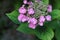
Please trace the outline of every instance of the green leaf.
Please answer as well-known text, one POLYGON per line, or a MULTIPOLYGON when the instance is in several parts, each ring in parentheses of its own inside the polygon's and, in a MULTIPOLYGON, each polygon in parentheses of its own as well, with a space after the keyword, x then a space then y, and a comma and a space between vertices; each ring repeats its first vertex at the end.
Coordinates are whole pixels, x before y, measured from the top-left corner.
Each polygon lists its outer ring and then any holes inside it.
POLYGON ((55 32, 55 36, 57 40, 60 40, 60 27, 59 27, 57 28, 56 28, 55 32))
POLYGON ((15 7, 14 5, 15 9, 17 9, 18 10, 20 6, 21 6, 23 1, 21 0, 17 0, 19 1, 16 0, 16 2, 15 7))
POLYGON ((51 14, 53 20, 54 19, 60 19, 60 10, 56 9, 54 10, 53 10, 51 14))
POLYGON ((50 22, 45 22, 44 26, 48 27, 48 26, 53 29, 57 29, 55 28, 59 27, 60 23, 59 25, 59 20, 53 20, 50 22))
POLYGON ((52 29, 50 28, 43 28, 42 30, 42 26, 39 30, 35 30, 35 34, 39 39, 46 40, 50 40, 54 37, 54 33, 52 29))
MULTIPOLYGON (((34 30, 29 28, 28 25, 28 23, 21 23, 19 27, 18 26, 17 31, 19 31, 23 33, 36 35, 39 39, 46 40, 50 40, 54 37, 54 33, 52 29, 50 28, 42 27, 34 29, 34 30)), ((37 25, 37 27, 38 27, 38 26, 37 25)))
POLYGON ((8 14, 6 14, 9 18, 10 19, 15 23, 17 24, 21 23, 18 21, 18 16, 19 14, 17 10, 14 10, 14 11, 8 14))
POLYGON ((60 0, 54 0, 51 2, 55 2, 53 4, 53 8, 56 9, 60 9, 60 0))
POLYGON ((23 33, 30 34, 34 34, 34 30, 29 28, 28 25, 28 23, 21 23, 19 27, 18 26, 17 30, 23 33))
POLYGON ((49 4, 49 0, 41 0, 45 3, 44 4, 48 5, 49 4))

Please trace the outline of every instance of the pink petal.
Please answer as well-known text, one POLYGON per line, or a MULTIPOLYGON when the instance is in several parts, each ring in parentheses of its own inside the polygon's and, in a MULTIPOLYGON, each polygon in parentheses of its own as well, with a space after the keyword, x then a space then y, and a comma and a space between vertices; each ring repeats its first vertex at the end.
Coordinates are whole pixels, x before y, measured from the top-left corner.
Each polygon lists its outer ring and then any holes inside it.
POLYGON ((27 4, 27 0, 24 0, 23 3, 26 4, 27 4))
POLYGON ((48 5, 47 11, 50 12, 52 12, 52 6, 50 5, 48 5))
POLYGON ((43 23, 39 23, 40 26, 43 26, 43 23))
POLYGON ((28 23, 36 24, 37 22, 38 21, 34 18, 30 18, 28 21, 28 23))
POLYGON ((51 16, 49 15, 47 15, 46 18, 47 21, 51 21, 51 16))
POLYGON ((20 7, 19 9, 19 13, 24 14, 26 13, 26 9, 24 7, 20 7))
POLYGON ((22 19, 24 15, 22 14, 21 13, 18 17, 18 20, 21 21, 22 21, 22 19))
POLYGON ((45 17, 44 16, 40 16, 39 21, 40 22, 45 22, 45 17))
POLYGON ((29 8, 28 10, 28 14, 34 14, 34 12, 33 8, 29 8))
POLYGON ((36 27, 36 25, 34 24, 29 24, 29 28, 35 29, 36 27))
POLYGON ((18 17, 18 19, 21 23, 22 22, 28 21, 28 17, 22 14, 21 13, 18 17))

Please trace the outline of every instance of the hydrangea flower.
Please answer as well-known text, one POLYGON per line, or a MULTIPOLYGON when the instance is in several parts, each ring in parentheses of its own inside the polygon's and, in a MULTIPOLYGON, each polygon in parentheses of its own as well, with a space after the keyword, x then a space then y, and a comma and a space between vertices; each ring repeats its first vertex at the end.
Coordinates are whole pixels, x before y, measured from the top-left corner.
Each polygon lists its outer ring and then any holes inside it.
POLYGON ((26 8, 25 10, 24 4, 23 6, 19 8, 19 13, 24 14, 26 13, 26 8))
POLYGON ((50 5, 48 5, 47 11, 50 12, 52 12, 52 6, 50 5))
POLYGON ((37 23, 41 26, 43 26, 43 22, 41 22, 37 23))
POLYGON ((28 21, 28 23, 37 24, 37 20, 34 18, 30 18, 28 21))
POLYGON ((44 22, 47 20, 47 21, 51 21, 51 15, 48 14, 51 12, 52 12, 52 6, 50 5, 47 6, 46 4, 45 6, 41 0, 35 0, 34 4, 32 1, 23 0, 24 5, 23 3, 22 7, 19 8, 19 11, 20 15, 18 16, 18 20, 21 22, 28 22, 29 23, 28 27, 34 29, 38 26, 36 25, 44 26, 44 22), (46 8, 46 10, 44 11, 41 9, 46 8), (28 6, 26 6, 27 3, 28 6), (41 6, 41 4, 42 4, 42 5, 41 6), (36 7, 36 5, 37 5, 37 6, 36 7))
POLYGON ((46 18, 47 21, 51 21, 51 16, 49 15, 47 15, 46 18))
POLYGON ((36 27, 36 25, 35 24, 31 24, 30 22, 29 27, 30 28, 35 29, 36 27))
POLYGON ((24 0, 23 3, 26 4, 27 4, 27 0, 24 0))
POLYGON ((45 22, 45 17, 44 16, 40 16, 39 21, 40 22, 45 22))
POLYGON ((28 17, 22 14, 21 13, 18 17, 18 19, 21 23, 22 22, 28 21, 28 17))
POLYGON ((28 8, 28 14, 34 14, 34 12, 33 8, 28 8))

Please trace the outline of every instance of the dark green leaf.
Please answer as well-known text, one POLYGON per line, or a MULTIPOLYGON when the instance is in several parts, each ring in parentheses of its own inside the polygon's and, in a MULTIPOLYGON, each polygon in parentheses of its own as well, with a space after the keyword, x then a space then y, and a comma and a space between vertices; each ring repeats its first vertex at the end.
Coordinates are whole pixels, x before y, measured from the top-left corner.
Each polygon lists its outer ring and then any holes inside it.
POLYGON ((38 30, 35 30, 35 34, 39 39, 46 40, 50 40, 54 37, 54 33, 53 30, 49 28, 45 28, 41 29, 42 27, 38 30))
POLYGON ((16 0, 16 2, 15 7, 14 5, 15 9, 17 9, 18 11, 18 9, 22 4, 23 1, 21 0, 17 0, 19 1, 16 0))
POLYGON ((57 29, 56 27, 55 35, 57 40, 60 40, 60 27, 58 27, 57 29))
POLYGON ((53 8, 56 9, 60 9, 60 0, 54 0, 52 1, 53 5, 53 8), (53 2, 54 2, 54 3, 53 4, 53 2))
POLYGON ((53 20, 50 22, 46 22, 44 25, 44 26, 49 27, 53 29, 57 29, 56 28, 60 26, 58 25, 60 25, 58 20, 53 20))

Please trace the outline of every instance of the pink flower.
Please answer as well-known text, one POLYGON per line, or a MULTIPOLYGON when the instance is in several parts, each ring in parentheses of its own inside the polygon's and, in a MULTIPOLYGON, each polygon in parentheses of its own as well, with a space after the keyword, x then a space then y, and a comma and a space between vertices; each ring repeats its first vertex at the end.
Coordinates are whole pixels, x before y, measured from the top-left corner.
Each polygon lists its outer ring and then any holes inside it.
POLYGON ((28 23, 37 24, 37 20, 34 18, 30 18, 28 21, 28 23))
POLYGON ((39 19, 39 23, 37 23, 41 26, 43 26, 44 21, 45 23, 45 18, 42 14, 39 19))
POLYGON ((49 15, 47 15, 46 18, 47 21, 51 21, 51 16, 49 15))
POLYGON ((28 14, 34 14, 34 12, 33 8, 28 8, 28 14))
POLYGON ((33 5, 33 3, 29 1, 27 4, 32 5, 33 5))
POLYGON ((26 13, 26 10, 23 6, 19 8, 19 13, 24 14, 26 13))
POLYGON ((22 22, 28 21, 28 17, 22 14, 21 13, 18 17, 18 19, 21 23, 22 22))
POLYGON ((47 11, 50 12, 52 12, 52 6, 50 5, 48 5, 47 11))
POLYGON ((31 24, 30 22, 29 27, 30 28, 35 29, 36 27, 36 25, 35 24, 31 24))
POLYGON ((27 4, 27 0, 24 0, 23 3, 26 4, 27 4))
POLYGON ((44 16, 40 16, 39 21, 39 22, 43 23, 41 22, 45 22, 45 20, 44 16))
POLYGON ((41 26, 43 26, 43 22, 41 23, 42 22, 37 23, 41 26))

